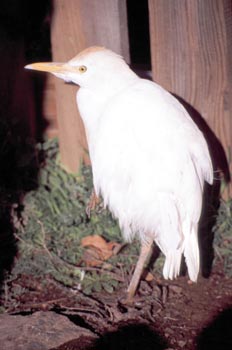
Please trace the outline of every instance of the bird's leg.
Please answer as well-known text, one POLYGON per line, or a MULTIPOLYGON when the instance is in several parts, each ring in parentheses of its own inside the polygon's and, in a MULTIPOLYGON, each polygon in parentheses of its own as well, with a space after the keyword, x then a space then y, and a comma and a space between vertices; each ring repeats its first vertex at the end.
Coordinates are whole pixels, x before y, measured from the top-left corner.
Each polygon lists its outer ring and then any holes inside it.
POLYGON ((95 207, 99 204, 100 200, 98 196, 96 194, 95 190, 93 189, 91 193, 89 201, 86 208, 86 213, 89 219, 91 215, 91 211, 95 209, 95 207))
POLYGON ((132 300, 134 296, 141 277, 143 271, 144 265, 148 257, 152 247, 153 241, 153 239, 149 239, 149 241, 143 242, 141 246, 141 248, 140 255, 135 268, 132 278, 127 291, 127 297, 126 302, 130 303, 132 300))

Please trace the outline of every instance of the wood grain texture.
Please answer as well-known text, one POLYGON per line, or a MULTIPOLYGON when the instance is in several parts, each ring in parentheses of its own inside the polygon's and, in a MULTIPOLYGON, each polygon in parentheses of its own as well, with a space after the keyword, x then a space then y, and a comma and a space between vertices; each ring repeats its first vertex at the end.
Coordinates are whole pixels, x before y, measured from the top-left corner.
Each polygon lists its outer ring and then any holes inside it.
MULTIPOLYGON (((126 0, 84 0, 54 0, 54 10, 52 24, 52 52, 54 61, 67 61, 79 52, 89 46, 96 45, 104 46, 113 50, 124 56, 129 62, 129 54, 128 37, 126 17, 126 0)), ((57 79, 55 83, 56 91, 57 116, 59 128, 59 139, 61 156, 61 160, 66 169, 72 172, 77 172, 82 161, 88 162, 87 146, 83 124, 77 109, 75 95, 76 95, 77 87, 65 84, 57 79)))
MULTIPOLYGON (((228 164, 230 161, 230 173, 232 170, 230 156, 232 152, 232 68, 232 4, 230 0, 177 0, 173 1, 165 0, 149 0, 150 33, 151 43, 153 78, 168 90, 185 101, 187 106, 192 112, 193 117, 205 133, 213 156, 215 167, 221 169, 228 181, 229 173, 228 164), (225 158, 227 154, 227 163, 225 158)), ((227 190, 232 194, 231 187, 227 190)))

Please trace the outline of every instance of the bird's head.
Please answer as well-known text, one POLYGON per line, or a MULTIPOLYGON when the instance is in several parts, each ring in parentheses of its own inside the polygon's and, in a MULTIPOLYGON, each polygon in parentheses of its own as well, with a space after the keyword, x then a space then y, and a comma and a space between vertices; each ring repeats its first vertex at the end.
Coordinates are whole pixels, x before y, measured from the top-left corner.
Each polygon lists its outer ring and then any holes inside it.
POLYGON ((119 86, 123 81, 127 82, 136 77, 135 73, 133 73, 122 57, 111 51, 102 47, 90 47, 80 53, 72 59, 65 63, 49 62, 44 62, 29 64, 24 68, 40 71, 50 72, 51 73, 67 82, 71 82, 83 87, 91 88, 95 89, 101 86, 106 89, 119 86))

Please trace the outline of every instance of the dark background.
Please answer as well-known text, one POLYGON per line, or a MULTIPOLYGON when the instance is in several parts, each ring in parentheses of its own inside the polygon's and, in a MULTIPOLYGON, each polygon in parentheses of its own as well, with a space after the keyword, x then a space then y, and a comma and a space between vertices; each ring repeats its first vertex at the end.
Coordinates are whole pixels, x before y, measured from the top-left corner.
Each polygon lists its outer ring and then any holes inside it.
MULTIPOLYGON (((42 104, 46 75, 30 75, 23 67, 28 63, 38 61, 52 61, 50 38, 50 28, 52 17, 53 5, 51 0, 30 1, 26 0, 2 0, 0 8, 0 237, 1 241, 0 252, 0 282, 4 277, 5 272, 10 269, 17 253, 17 249, 14 234, 14 224, 11 220, 11 211, 17 209, 20 213, 22 200, 26 192, 37 187, 37 179, 39 168, 38 158, 35 146, 37 142, 42 141, 47 123, 43 116, 42 104)), ((150 58, 148 10, 147 1, 139 1, 127 0, 131 64, 140 68, 149 70, 151 65, 150 58)))

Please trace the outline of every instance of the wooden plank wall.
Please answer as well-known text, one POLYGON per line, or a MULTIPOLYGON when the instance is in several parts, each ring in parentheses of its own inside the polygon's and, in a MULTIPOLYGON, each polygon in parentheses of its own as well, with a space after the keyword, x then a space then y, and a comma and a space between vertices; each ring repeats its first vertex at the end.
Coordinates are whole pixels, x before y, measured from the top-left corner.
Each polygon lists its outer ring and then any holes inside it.
MULTIPOLYGON (((177 96, 184 100, 192 115, 205 133, 209 143, 214 161, 215 167, 220 169, 228 180, 229 174, 225 154, 230 165, 230 172, 232 172, 232 159, 228 159, 232 154, 232 1, 226 0, 149 0, 150 31, 152 60, 153 79, 177 96), (211 128, 212 132, 208 129, 207 125, 211 128)), ((227 190, 232 194, 230 186, 227 190)))
MULTIPOLYGON (((52 19, 52 47, 53 61, 67 61, 79 52, 89 46, 96 45, 105 46, 123 55, 129 62, 129 52, 126 11, 126 0, 67 0, 54 0, 53 4, 54 8, 52 19)), ((88 162, 88 156, 84 128, 77 109, 75 98, 77 87, 69 85, 58 79, 55 80, 57 118, 59 130, 59 139, 61 156, 61 160, 64 166, 68 171, 76 173, 82 160, 88 162)))
MULTIPOLYGON (((213 155, 215 168, 220 169, 227 179, 232 171, 232 104, 232 0, 148 0, 149 5, 150 36, 153 79, 183 101, 193 117, 206 135, 213 155)), ((66 61, 88 46, 95 45, 103 45, 123 55, 129 63, 129 50, 126 5, 126 0, 54 0, 54 10, 52 24, 52 43, 53 61, 66 61)), ((76 107, 75 96, 77 88, 55 79, 56 110, 58 122, 61 157, 63 164, 69 171, 76 172, 82 159, 88 162, 87 150, 84 129, 76 107)), ((228 195, 232 195, 231 187, 228 187, 228 195)), ((51 106, 48 98, 47 105, 51 106)))

